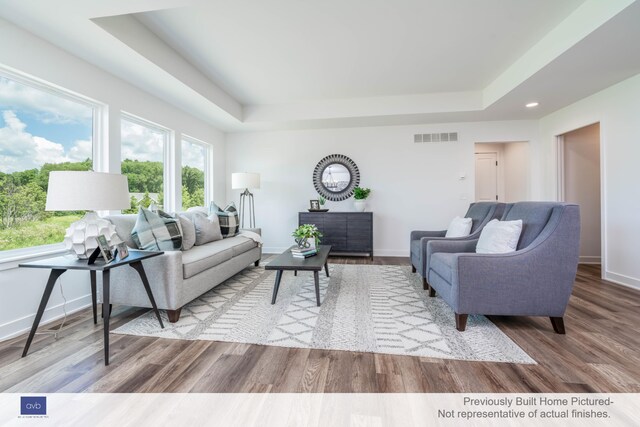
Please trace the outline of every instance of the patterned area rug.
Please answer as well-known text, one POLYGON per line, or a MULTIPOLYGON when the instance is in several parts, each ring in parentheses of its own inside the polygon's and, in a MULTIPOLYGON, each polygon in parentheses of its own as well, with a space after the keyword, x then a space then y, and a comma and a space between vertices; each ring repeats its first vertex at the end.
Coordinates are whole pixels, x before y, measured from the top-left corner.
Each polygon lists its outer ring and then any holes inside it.
POLYGON ((439 297, 430 299, 423 289, 418 275, 412 274, 407 266, 349 265, 329 264, 331 278, 326 278, 324 271, 320 273, 321 306, 317 308, 312 272, 299 272, 297 277, 291 272, 284 272, 276 304, 270 305, 275 276, 275 272, 252 266, 200 297, 183 308, 180 320, 174 325, 165 320, 165 330, 161 329, 151 310, 117 329, 113 333, 191 340, 209 340, 280 346, 382 353, 465 360, 507 362, 536 364, 531 358, 484 316, 469 316, 467 330, 462 333, 455 329, 454 313, 439 297))

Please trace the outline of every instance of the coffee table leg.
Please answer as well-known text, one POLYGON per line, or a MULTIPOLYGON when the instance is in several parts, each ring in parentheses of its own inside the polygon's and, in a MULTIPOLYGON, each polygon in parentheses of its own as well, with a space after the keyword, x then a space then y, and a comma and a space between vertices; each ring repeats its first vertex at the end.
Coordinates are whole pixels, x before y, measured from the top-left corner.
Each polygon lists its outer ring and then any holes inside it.
POLYGON ((94 270, 90 270, 91 288, 92 300, 93 318, 94 324, 97 324, 97 310, 96 283, 96 271, 94 270))
POLYGON ((102 281, 103 279, 103 305, 102 310, 103 314, 104 344, 104 358, 105 366, 109 365, 109 331, 110 307, 110 270, 106 269, 108 270, 103 270, 102 281))
POLYGON ((59 276, 63 274, 67 270, 52 269, 47 283, 35 318, 24 349, 22 354, 22 358, 26 356, 42 317, 51 294, 55 284, 59 276))
POLYGON ((321 306, 320 301, 319 280, 319 273, 318 271, 314 271, 314 275, 315 289, 316 294, 317 306, 321 306))
POLYGON ((326 275, 326 277, 330 277, 328 268, 328 264, 329 263, 325 262, 324 267, 326 275))
POLYGON ((297 270, 294 270, 294 276, 297 276, 297 270))
POLYGON ((131 267, 135 269, 138 273, 142 281, 147 294, 157 318, 162 328, 165 329, 158 309, 150 287, 149 282, 142 264, 140 261, 129 264, 131 267))
POLYGON ((276 275, 275 283, 273 293, 271 304, 275 304, 277 295, 283 272, 283 270, 277 270, 276 275))

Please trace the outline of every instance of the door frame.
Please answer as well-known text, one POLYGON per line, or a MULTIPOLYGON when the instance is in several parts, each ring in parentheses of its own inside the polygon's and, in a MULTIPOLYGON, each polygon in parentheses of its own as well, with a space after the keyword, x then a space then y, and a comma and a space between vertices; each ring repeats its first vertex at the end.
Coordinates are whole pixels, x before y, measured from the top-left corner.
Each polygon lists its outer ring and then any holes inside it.
POLYGON ((604 133, 604 126, 602 120, 597 120, 585 124, 576 126, 571 129, 565 130, 555 136, 556 160, 556 201, 565 202, 565 176, 564 159, 565 151, 564 134, 595 124, 599 124, 599 136, 600 190, 600 209, 601 221, 600 225, 601 241, 601 278, 605 278, 606 272, 608 271, 607 236, 606 206, 607 202, 606 184, 605 141, 603 137, 604 133))

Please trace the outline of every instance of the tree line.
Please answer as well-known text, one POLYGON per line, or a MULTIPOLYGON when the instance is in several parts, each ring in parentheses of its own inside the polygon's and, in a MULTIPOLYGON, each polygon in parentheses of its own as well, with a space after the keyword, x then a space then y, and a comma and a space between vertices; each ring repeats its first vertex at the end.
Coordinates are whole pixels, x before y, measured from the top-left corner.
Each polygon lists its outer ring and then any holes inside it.
MULTIPOLYGON (((69 215, 71 212, 46 212, 45 208, 49 174, 53 171, 84 171, 92 169, 92 161, 88 159, 81 162, 47 163, 40 168, 10 173, 0 172, 0 229, 15 227, 25 222, 41 220, 51 216, 69 215)), ((128 177, 130 193, 144 193, 143 197, 139 200, 132 196, 130 209, 124 212, 136 212, 140 206, 147 208, 151 203, 150 193, 157 193, 160 199, 157 204, 162 207, 163 189, 163 166, 162 162, 141 161, 126 159, 122 162, 122 173, 128 177)), ((183 166, 182 177, 182 195, 184 208, 204 204, 204 172, 196 167, 183 166)))

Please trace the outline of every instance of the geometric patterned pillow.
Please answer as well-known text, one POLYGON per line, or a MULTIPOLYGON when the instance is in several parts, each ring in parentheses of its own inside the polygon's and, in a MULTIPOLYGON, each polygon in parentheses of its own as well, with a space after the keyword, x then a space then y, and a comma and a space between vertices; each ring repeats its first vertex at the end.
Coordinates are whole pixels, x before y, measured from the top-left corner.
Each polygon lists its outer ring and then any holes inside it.
POLYGON ((169 251, 180 250, 182 246, 182 236, 177 219, 160 210, 156 213, 140 207, 136 223, 131 233, 131 237, 139 249, 143 250, 158 251, 169 251))
POLYGON ((221 209, 212 201, 209 208, 209 214, 217 214, 220 224, 220 228, 223 238, 234 237, 239 233, 239 222, 238 213, 233 202, 228 205, 224 210, 221 209))

